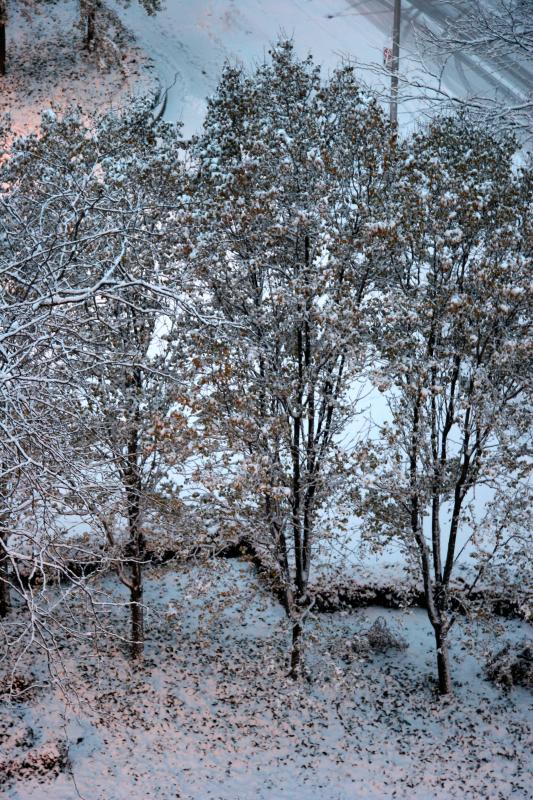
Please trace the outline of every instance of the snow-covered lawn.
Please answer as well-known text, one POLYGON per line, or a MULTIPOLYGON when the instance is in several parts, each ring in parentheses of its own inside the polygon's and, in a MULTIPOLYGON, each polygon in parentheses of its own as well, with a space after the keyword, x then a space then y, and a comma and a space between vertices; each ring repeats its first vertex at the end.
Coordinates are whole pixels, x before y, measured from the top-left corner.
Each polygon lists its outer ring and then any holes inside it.
POLYGON ((21 134, 33 131, 38 127, 42 111, 51 108, 59 110, 78 106, 89 113, 110 108, 123 108, 128 96, 145 94, 154 89, 156 81, 149 69, 149 59, 127 30, 114 30, 113 65, 105 66, 97 53, 90 54, 83 48, 82 31, 77 27, 79 20, 79 0, 57 0, 53 3, 36 4, 38 11, 29 19, 23 14, 18 0, 10 0, 7 30, 7 74, 0 77, 0 120, 6 114, 10 115, 14 132, 21 134))
MULTIPOLYGON (((121 648, 102 641, 98 657, 84 646, 64 640, 61 651, 78 697, 72 708, 65 708, 60 688, 42 687, 29 700, 1 709, 0 735, 8 745, 8 760, 29 763, 29 753, 68 753, 68 763, 55 775, 53 769, 38 777, 25 777, 0 789, 9 800, 147 800, 202 800, 207 797, 219 800, 353 800, 491 798, 524 800, 531 797, 531 694, 518 688, 507 694, 482 679, 482 651, 499 649, 506 639, 516 640, 531 632, 529 625, 501 622, 496 640, 477 625, 460 624, 452 654, 456 689, 455 699, 440 702, 434 692, 433 640, 423 611, 395 612, 372 608, 350 614, 322 615, 309 623, 308 680, 298 685, 286 678, 287 634, 283 612, 257 582, 251 566, 237 562, 218 561, 214 566, 165 567, 152 572, 147 582, 148 640, 144 669, 131 667, 121 648), (407 640, 409 648, 370 655, 354 654, 348 643, 368 628, 378 617, 384 617, 389 627, 407 640)), ((128 618, 124 609, 114 629, 119 632, 128 618)), ((31 665, 37 679, 45 677, 44 668, 31 665)))

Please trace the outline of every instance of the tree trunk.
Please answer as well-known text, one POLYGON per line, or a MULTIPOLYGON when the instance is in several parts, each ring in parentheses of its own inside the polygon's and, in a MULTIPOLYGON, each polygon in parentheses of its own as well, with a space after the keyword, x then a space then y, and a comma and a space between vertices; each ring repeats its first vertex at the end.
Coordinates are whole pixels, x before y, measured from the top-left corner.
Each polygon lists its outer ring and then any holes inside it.
POLYGON ((95 36, 95 15, 96 13, 94 9, 87 11, 86 39, 85 45, 88 50, 92 49, 95 36))
POLYGON ((142 568, 141 563, 134 565, 134 573, 133 578, 134 584, 130 592, 131 630, 131 659, 138 660, 142 659, 144 651, 144 611, 143 607, 142 568))
MULTIPOLYGON (((0 21, 0 76, 4 76, 6 73, 6 26, 4 21, 0 21)), ((2 7, 0 3, 0 17, 2 14, 2 7)))
MULTIPOLYGON (((143 569, 142 562, 145 552, 145 543, 141 523, 141 507, 142 479, 139 464, 140 430, 140 413, 138 403, 134 415, 134 423, 131 429, 127 446, 128 451, 127 464, 124 476, 126 493, 129 534, 129 545, 131 561, 130 571, 131 579, 130 601, 131 617, 131 659, 142 659, 144 650, 144 611, 142 602, 143 594, 143 569)), ((131 386, 136 390, 136 394, 139 399, 142 391, 142 376, 139 370, 135 370, 131 386)))
POLYGON ((5 617, 9 612, 11 608, 11 605, 8 576, 8 561, 6 555, 0 555, 0 618, 5 617))
POLYGON ((135 434, 129 442, 129 453, 130 461, 134 465, 127 477, 126 492, 128 500, 128 508, 131 564, 130 569, 131 586, 130 595, 131 623, 132 627, 131 636, 132 641, 131 654, 133 659, 142 658, 144 647, 144 612, 142 603, 143 593, 143 562, 145 546, 143 533, 140 524, 140 497, 141 481, 135 466, 137 447, 137 435, 135 434))
POLYGON ((300 621, 293 621, 292 630, 292 643, 290 669, 289 676, 295 680, 300 675, 302 662, 302 641, 303 627, 300 621))
MULTIPOLYGON (((7 553, 7 543, 9 536, 9 517, 4 507, 1 514, 0 515, 0 618, 5 617, 11 609, 10 587, 9 574, 9 559, 7 553)), ((4 505, 4 498, 7 498, 7 485, 4 477, 0 486, 0 502, 4 505)), ((0 471, 5 472, 4 464, 0 464, 0 471)))
POLYGON ((445 634, 443 634, 441 627, 434 627, 437 653, 437 661, 438 677, 439 693, 442 695, 447 695, 452 693, 452 685, 449 661, 448 642, 445 634))

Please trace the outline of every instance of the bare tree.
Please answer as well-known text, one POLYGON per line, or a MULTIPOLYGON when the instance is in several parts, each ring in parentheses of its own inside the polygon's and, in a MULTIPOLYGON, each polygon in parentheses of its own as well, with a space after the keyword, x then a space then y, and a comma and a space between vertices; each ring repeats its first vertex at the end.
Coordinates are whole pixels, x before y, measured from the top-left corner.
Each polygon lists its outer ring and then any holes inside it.
POLYGON ((448 61, 457 57, 484 61, 497 80, 500 74, 509 72, 510 80, 516 84, 509 93, 502 88, 498 93, 460 98, 447 97, 441 82, 434 96, 451 105, 466 105, 480 117, 500 129, 513 130, 529 139, 533 132, 533 92, 530 87, 533 76, 533 27, 530 3, 526 0, 496 0, 490 3, 474 0, 464 2, 457 0, 452 6, 455 13, 449 16, 443 28, 436 30, 430 26, 425 26, 420 33, 420 45, 424 63, 440 64, 444 70, 448 61))
POLYGON ((392 62, 389 54, 383 63, 358 63, 363 78, 367 79, 373 92, 393 108, 397 98, 405 118, 415 125, 423 118, 430 120, 436 116, 467 112, 482 126, 489 127, 497 134, 513 133, 526 149, 530 148, 533 131, 533 98, 531 87, 533 80, 533 54, 530 3, 526 0, 452 0, 434 6, 406 8, 402 28, 403 34, 401 69, 391 74, 392 62))
POLYGON ((515 58, 517 63, 530 62, 533 57, 533 27, 530 4, 525 0, 495 0, 490 3, 473 0, 466 2, 458 0, 455 4, 456 13, 450 16, 446 21, 444 29, 437 33, 429 27, 425 28, 427 43, 437 55, 450 55, 459 52, 466 52, 486 56, 488 51, 494 60, 502 65, 510 55, 515 58))

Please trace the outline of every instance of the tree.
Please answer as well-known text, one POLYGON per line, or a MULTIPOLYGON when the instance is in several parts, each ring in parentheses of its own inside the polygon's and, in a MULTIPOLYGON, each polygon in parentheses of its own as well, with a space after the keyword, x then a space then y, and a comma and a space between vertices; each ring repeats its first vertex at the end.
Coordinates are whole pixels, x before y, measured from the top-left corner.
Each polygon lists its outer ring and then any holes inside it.
POLYGON ((397 176, 395 214, 385 234, 393 281, 375 303, 376 378, 377 386, 388 395, 391 419, 363 460, 366 477, 365 507, 367 532, 383 541, 399 536, 414 559, 423 584, 428 615, 435 637, 440 693, 452 691, 447 640, 456 617, 452 579, 459 559, 471 550, 465 597, 467 601, 497 558, 512 559, 515 580, 521 580, 520 555, 530 549, 531 499, 530 492, 531 452, 527 434, 531 426, 531 174, 512 174, 513 142, 495 140, 466 119, 442 119, 431 124, 428 131, 414 136, 397 176))
POLYGON ((403 46, 401 59, 402 69, 391 81, 391 62, 359 64, 371 77, 372 92, 378 93, 384 103, 390 104, 398 93, 407 117, 432 119, 439 115, 452 115, 465 111, 481 126, 489 127, 497 134, 513 134, 525 148, 530 149, 533 132, 533 41, 529 0, 450 0, 445 3, 428 5, 423 14, 417 8, 407 9, 410 31, 403 46))
POLYGON ((303 624, 314 602, 308 591, 314 549, 320 537, 320 513, 346 475, 345 455, 338 439, 355 409, 349 391, 365 360, 364 301, 379 279, 373 258, 374 222, 383 213, 388 181, 387 165, 394 137, 378 105, 360 92, 351 67, 341 68, 325 83, 311 58, 297 60, 291 42, 283 41, 271 52, 271 60, 249 78, 239 69, 227 67, 209 108, 203 134, 193 143, 192 154, 198 166, 191 223, 190 257, 195 259, 201 296, 221 323, 198 335, 206 352, 198 366, 205 435, 217 442, 219 455, 212 493, 219 516, 229 514, 231 527, 244 531, 277 575, 292 630, 291 675, 300 672, 303 624))
MULTIPOLYGON (((109 10, 105 7, 105 0, 80 0, 80 11, 84 32, 85 47, 90 50, 94 49, 97 45, 101 37, 99 30, 98 21, 99 17, 105 17, 109 14, 109 10)), ((160 10, 161 4, 161 0, 138 0, 146 11, 148 15, 152 16, 160 10)), ((121 0, 122 4, 126 6, 130 4, 131 0, 121 0)))
POLYGON ((533 26, 531 16, 531 6, 528 0, 495 0, 489 4, 480 0, 457 1, 452 4, 454 13, 447 18, 444 26, 437 31, 429 25, 422 28, 420 42, 424 63, 428 64, 428 59, 444 65, 455 56, 461 58, 472 56, 477 59, 481 58, 490 65, 490 70, 497 75, 499 71, 512 68, 511 79, 517 83, 512 87, 511 98, 504 100, 495 94, 491 96, 474 96, 463 99, 450 97, 439 81, 439 89, 432 92, 433 99, 449 105, 466 105, 477 117, 501 130, 512 130, 522 137, 529 139, 533 133, 533 94, 530 87, 533 64, 533 26), (525 91, 520 91, 519 86, 526 86, 525 91))
MULTIPOLYGON (((144 642, 143 565, 147 558, 147 526, 160 535, 166 507, 161 486, 171 467, 179 468, 179 456, 183 449, 184 433, 187 443, 190 436, 185 418, 179 409, 177 371, 179 337, 173 332, 175 309, 171 303, 158 303, 147 293, 131 288, 115 300, 97 301, 92 320, 86 327, 85 335, 91 343, 78 361, 86 363, 90 376, 77 388, 74 399, 81 423, 76 435, 84 441, 91 470, 99 476, 98 494, 101 500, 89 507, 93 524, 105 532, 119 579, 128 590, 131 619, 131 650, 133 658, 142 658, 144 642), (165 341, 158 340, 158 327, 165 323, 165 341), (98 510, 103 498, 103 511, 98 510)), ((170 507, 175 516, 177 509, 175 503, 170 507)))
MULTIPOLYGON (((107 115, 88 125, 74 112, 60 120, 47 112, 39 134, 15 141, 2 165, 0 240, 4 288, 0 332, 0 400, 3 412, 0 424, 0 490, 4 503, 0 514, 4 611, 8 610, 7 586, 18 592, 28 605, 33 629, 39 622, 34 613, 33 584, 24 578, 22 571, 46 576, 48 570, 62 573, 73 586, 73 574, 56 554, 68 550, 60 519, 69 516, 91 523, 105 520, 97 505, 117 487, 117 480, 106 482, 110 462, 120 473, 133 551, 126 558, 133 572, 141 569, 142 547, 139 517, 141 466, 151 457, 147 451, 139 455, 139 429, 163 440, 165 404, 171 400, 159 386, 174 347, 170 344, 150 355, 157 326, 174 319, 176 294, 159 262, 173 249, 174 228, 163 228, 180 182, 179 141, 176 131, 168 126, 152 127, 149 107, 135 107, 122 117, 107 115), (102 444, 102 431, 107 433, 106 473, 96 478, 95 447, 102 444), (152 377, 139 387, 139 369, 152 377), (146 400, 158 396, 157 410, 146 400), (124 425, 114 415, 126 413, 124 425)), ((99 558, 95 537, 84 545, 87 557, 99 558)), ((124 572, 115 550, 105 555, 123 576, 124 572)), ((174 426, 179 422, 178 411, 167 408, 174 426)), ((134 585, 138 618, 140 579, 134 585)), ((48 583, 44 580, 39 592, 45 597, 48 583)), ((151 475, 156 473, 153 453, 151 475)))
MULTIPOLYGON (((122 284, 111 293, 100 292, 89 300, 85 325, 78 327, 75 366, 80 377, 73 385, 72 404, 77 408, 81 429, 72 433, 87 446, 87 461, 100 477, 99 496, 107 496, 106 512, 98 515, 96 503, 89 508, 95 521, 103 528, 116 561, 117 574, 130 593, 132 656, 141 658, 144 641, 142 572, 146 554, 145 525, 149 516, 154 527, 156 516, 161 524, 160 485, 171 460, 175 466, 181 442, 188 428, 177 403, 180 338, 175 335, 179 307, 176 299, 180 280, 171 271, 173 246, 178 230, 169 227, 168 220, 178 209, 182 177, 178 130, 168 125, 152 125, 150 108, 144 106, 122 117, 102 118, 89 143, 83 142, 84 159, 83 174, 96 172, 95 209, 112 208, 113 223, 126 232, 119 254, 112 236, 99 243, 96 253, 89 245, 90 260, 107 261, 118 257, 116 273, 122 284), (163 446, 173 430, 173 452, 163 446), (124 528, 126 542, 120 544, 124 528)), ((79 236, 98 228, 101 222, 91 214, 80 225, 79 236)), ((86 133, 82 126, 74 142, 72 136, 56 146, 77 150, 86 133)))
POLYGON ((533 54, 533 32, 529 4, 524 0, 496 0, 489 6, 478 1, 463 3, 458 0, 456 14, 448 20, 443 35, 438 36, 428 29, 427 34, 428 38, 439 51, 452 53, 461 50, 467 50, 473 53, 482 54, 489 48, 496 58, 506 57, 511 54, 516 56, 518 61, 522 58, 530 59, 533 54))
MULTIPOLYGON (((92 206, 82 182, 62 183, 56 170, 58 162, 48 160, 43 149, 53 140, 55 117, 49 114, 44 117, 40 135, 16 141, 2 151, 0 207, 0 255, 2 283, 0 306, 0 594, 1 598, 3 658, 16 657, 17 649, 36 642, 49 654, 54 638, 55 605, 49 602, 48 582, 66 578, 71 582, 67 594, 86 593, 85 578, 79 580, 68 564, 70 558, 87 559, 87 548, 68 545, 60 518, 69 511, 65 493, 69 488, 68 476, 79 475, 79 461, 59 416, 65 375, 59 372, 55 354, 68 361, 67 334, 73 330, 72 308, 80 322, 86 300, 95 292, 116 284, 114 273, 116 262, 93 264, 93 271, 77 271, 78 233, 80 223, 92 206), (7 619, 12 592, 19 597, 21 608, 7 619)), ((93 242, 105 235, 105 231, 93 231, 93 242)), ((7 140, 14 138, 6 131, 7 140)))

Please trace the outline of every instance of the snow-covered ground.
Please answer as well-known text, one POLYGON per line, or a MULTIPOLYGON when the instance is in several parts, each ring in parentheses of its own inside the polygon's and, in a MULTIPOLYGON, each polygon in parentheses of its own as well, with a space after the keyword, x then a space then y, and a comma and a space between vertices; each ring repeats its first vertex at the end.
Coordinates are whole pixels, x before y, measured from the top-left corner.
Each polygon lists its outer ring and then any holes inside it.
MULTIPOLYGON (((42 687, 30 698, 0 712, 0 736, 10 744, 8 760, 28 761, 28 752, 56 753, 67 746, 69 762, 55 777, 53 770, 38 777, 26 767, 26 778, 0 788, 7 800, 148 800, 279 800, 371 800, 526 799, 531 797, 531 695, 520 688, 507 693, 486 682, 481 675, 484 653, 525 635, 530 626, 508 622, 499 625, 497 643, 477 626, 461 625, 452 654, 457 696, 443 703, 435 697, 433 640, 424 612, 393 612, 372 608, 348 615, 332 614, 309 622, 310 640, 306 658, 311 680, 296 684, 286 678, 287 631, 282 611, 258 584, 250 567, 236 562, 218 562, 217 567, 168 567, 149 576, 146 600, 150 607, 146 660, 143 669, 132 668, 120 648, 102 641, 99 653, 64 639, 61 654, 72 672, 74 707, 65 708, 60 688, 42 687), (408 649, 356 656, 348 646, 353 637, 367 629, 380 616, 409 643, 408 649)), ((127 623, 123 612, 114 629, 119 633, 127 623)), ((36 679, 45 676, 44 669, 32 665, 36 679)))
POLYGON ((59 110, 78 106, 89 113, 110 108, 122 108, 128 96, 148 93, 154 89, 156 81, 144 53, 127 30, 114 29, 115 49, 113 56, 118 62, 108 67, 102 63, 98 53, 89 54, 83 47, 82 31, 79 27, 79 4, 77 0, 57 0, 53 3, 36 4, 36 11, 29 19, 23 12, 23 7, 18 0, 10 0, 7 30, 7 74, 0 77, 0 122, 5 114, 10 116, 14 133, 24 134, 38 128, 42 111, 51 108, 59 110))
POLYGON ((299 55, 313 54, 317 62, 323 65, 326 71, 331 70, 343 59, 364 63, 381 60, 384 38, 374 19, 365 14, 345 16, 346 3, 341 0, 166 0, 165 7, 156 17, 148 19, 142 8, 136 4, 121 12, 118 2, 114 7, 134 33, 138 42, 154 60, 154 68, 163 86, 169 88, 166 118, 173 121, 183 121, 185 136, 199 130, 205 114, 207 96, 212 94, 217 84, 222 66, 226 59, 250 67, 263 60, 270 46, 282 35, 293 36, 299 55))

